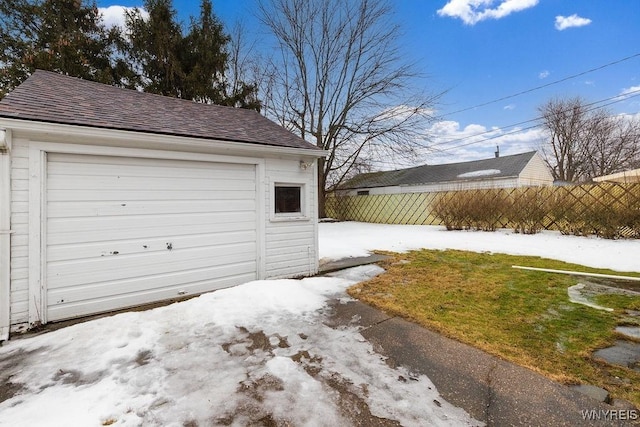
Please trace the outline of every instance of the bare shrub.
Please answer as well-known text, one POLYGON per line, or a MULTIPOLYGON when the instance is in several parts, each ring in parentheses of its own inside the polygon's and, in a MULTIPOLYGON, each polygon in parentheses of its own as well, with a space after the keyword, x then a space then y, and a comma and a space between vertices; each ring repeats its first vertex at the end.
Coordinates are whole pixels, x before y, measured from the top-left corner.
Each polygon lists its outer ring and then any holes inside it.
POLYGON ((554 201, 552 195, 548 189, 540 187, 529 187, 513 193, 512 197, 508 199, 507 215, 516 233, 531 234, 535 234, 544 228, 544 221, 552 208, 554 201))
POLYGON ((549 207, 548 209, 549 215, 553 220, 557 229, 563 234, 568 235, 572 235, 585 236, 591 234, 591 229, 585 221, 586 204, 582 201, 586 200, 586 192, 580 187, 563 187, 554 191, 548 202, 549 207))
POLYGON ((461 192, 449 192, 445 193, 441 193, 435 200, 432 209, 435 216, 439 218, 448 230, 460 230, 469 228, 467 213, 468 196, 461 192))
POLYGON ((470 193, 471 197, 469 203, 469 212, 470 222, 473 228, 484 231, 494 231, 501 226, 500 220, 507 210, 508 203, 506 202, 505 193, 500 190, 485 190, 483 191, 477 191, 470 193))
POLYGON ((640 223, 640 199, 637 195, 630 192, 622 194, 616 194, 616 187, 599 187, 601 190, 599 196, 595 197, 593 203, 589 204, 585 212, 585 216, 584 220, 589 224, 592 229, 592 233, 598 236, 609 239, 615 239, 623 237, 633 237, 638 236, 640 223))
POLYGON ((507 204, 503 192, 496 190, 476 190, 472 191, 461 191, 445 193, 441 194, 435 201, 433 207, 433 212, 443 223, 448 230, 475 229, 485 231, 493 231, 501 225, 500 220, 503 216, 507 204))

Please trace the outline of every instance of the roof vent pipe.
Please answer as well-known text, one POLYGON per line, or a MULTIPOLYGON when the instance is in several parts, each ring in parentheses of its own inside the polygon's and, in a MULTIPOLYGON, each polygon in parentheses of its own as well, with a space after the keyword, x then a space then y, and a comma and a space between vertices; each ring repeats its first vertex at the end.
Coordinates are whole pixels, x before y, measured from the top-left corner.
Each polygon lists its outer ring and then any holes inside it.
POLYGON ((500 153, 499 146, 496 146, 496 150, 494 154, 495 154, 495 158, 499 158, 500 157, 500 153))

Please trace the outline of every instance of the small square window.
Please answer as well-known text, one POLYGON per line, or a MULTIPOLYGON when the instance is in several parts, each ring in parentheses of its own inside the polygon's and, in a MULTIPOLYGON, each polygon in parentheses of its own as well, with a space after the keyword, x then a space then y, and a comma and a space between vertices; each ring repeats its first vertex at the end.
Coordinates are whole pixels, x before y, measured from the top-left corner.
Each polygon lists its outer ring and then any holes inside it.
POLYGON ((302 213, 301 206, 301 186, 275 186, 275 214, 288 213, 302 213))

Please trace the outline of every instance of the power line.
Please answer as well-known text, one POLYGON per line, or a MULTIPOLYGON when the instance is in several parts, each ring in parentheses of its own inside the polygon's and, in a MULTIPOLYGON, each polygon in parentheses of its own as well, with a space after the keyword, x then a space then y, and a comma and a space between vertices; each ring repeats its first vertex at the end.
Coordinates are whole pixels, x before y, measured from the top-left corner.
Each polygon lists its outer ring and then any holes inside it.
MULTIPOLYGON (((498 135, 494 135, 490 137, 479 140, 453 146, 442 148, 434 148, 434 147, 452 143, 459 142, 498 131, 501 129, 494 129, 463 137, 440 142, 425 147, 427 150, 442 153, 452 150, 497 139, 503 138, 510 135, 516 134, 540 127, 540 124, 535 124, 527 127, 520 128, 498 135)), ((585 112, 593 111, 632 98, 640 96, 640 88, 621 95, 617 95, 600 100, 585 104, 584 107, 593 107, 585 109, 585 112), (612 101, 602 105, 596 105, 608 101, 612 101)), ((525 124, 536 122, 542 118, 539 116, 531 119, 502 127, 505 128, 511 128, 525 124)), ((389 162, 375 159, 366 159, 369 164, 377 164, 381 166, 389 166, 389 162)))
MULTIPOLYGON (((583 105, 587 107, 595 106, 584 111, 588 112, 614 104, 640 95, 640 89, 631 91, 623 95, 618 95, 583 105), (613 101, 606 104, 595 107, 596 104, 599 104, 608 101, 613 101)), ((482 140, 446 148, 436 150, 439 151, 445 151, 495 139, 501 138, 508 135, 521 132, 535 128, 539 126, 538 124, 535 125, 519 129, 499 135, 496 135, 482 140)), ((496 129, 490 130, 467 136, 453 139, 432 144, 429 148, 462 141, 484 135, 496 132, 496 129)), ((525 124, 535 122, 542 118, 539 116, 532 119, 505 126, 503 128, 511 128, 525 124)))
POLYGON ((439 117, 444 117, 482 107, 516 97, 525 94, 541 89, 578 77, 582 76, 589 73, 603 69, 640 56, 640 52, 627 57, 593 68, 567 77, 542 85, 493 100, 469 107, 443 114, 439 117))

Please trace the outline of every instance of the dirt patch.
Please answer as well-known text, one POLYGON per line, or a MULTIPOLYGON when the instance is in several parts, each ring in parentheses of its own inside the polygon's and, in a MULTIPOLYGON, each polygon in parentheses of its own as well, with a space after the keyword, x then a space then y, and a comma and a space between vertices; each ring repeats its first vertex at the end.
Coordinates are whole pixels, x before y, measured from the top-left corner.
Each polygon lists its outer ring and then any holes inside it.
POLYGON ((14 383, 8 380, 0 381, 0 403, 13 397, 18 394, 25 389, 24 385, 19 383, 14 383))
MULTIPOLYGON (((336 374, 330 377, 325 379, 325 383, 338 392, 340 396, 337 403, 344 416, 352 422, 354 426, 379 427, 393 427, 402 426, 399 422, 376 416, 372 414, 368 405, 357 393, 352 390, 355 386, 351 383, 336 374)), ((361 387, 361 392, 366 396, 368 392, 364 383, 361 387)))
POLYGON ((297 353, 290 358, 297 363, 302 365, 303 368, 310 376, 315 377, 322 371, 322 367, 321 363, 323 359, 318 356, 311 356, 307 350, 302 350, 297 353))
POLYGON ((104 371, 100 371, 87 374, 77 370, 71 369, 67 370, 63 369, 60 369, 53 375, 52 380, 56 382, 61 382, 64 384, 75 385, 77 386, 82 385, 93 384, 98 382, 104 377, 105 373, 104 371))
MULTIPOLYGON (((583 279, 580 281, 587 283, 608 287, 615 288, 622 290, 631 291, 636 293, 640 293, 640 281, 625 280, 619 279, 597 278, 590 277, 587 279, 583 279)), ((618 292, 623 294, 625 292, 618 292)))
POLYGON ((14 376, 22 367, 32 363, 36 355, 46 349, 45 347, 29 351, 20 350, 1 355, 0 358, 0 402, 10 399, 26 389, 25 385, 14 380, 14 376))
POLYGON ((287 339, 276 335, 272 337, 268 337, 263 331, 259 330, 260 331, 251 332, 244 327, 236 327, 240 333, 238 337, 231 342, 222 344, 223 350, 230 354, 235 355, 248 352, 253 354, 257 349, 267 353, 272 354, 272 349, 276 346, 283 348, 289 347, 287 339))
POLYGON ((150 350, 142 350, 137 353, 137 356, 135 360, 135 361, 138 366, 143 366, 148 364, 153 357, 152 358, 153 354, 150 350))
POLYGON ((288 426, 292 425, 287 419, 277 419, 262 406, 265 394, 270 391, 284 391, 284 386, 282 380, 269 374, 266 374, 258 378, 249 378, 239 384, 238 391, 242 393, 248 398, 231 413, 226 414, 219 417, 214 420, 215 425, 221 425, 228 426, 233 425, 258 426, 274 427, 279 426, 288 426))
POLYGON ((247 380, 240 383, 238 390, 259 402, 263 402, 265 391, 284 391, 284 386, 282 380, 266 373, 265 375, 257 379, 247 380))

